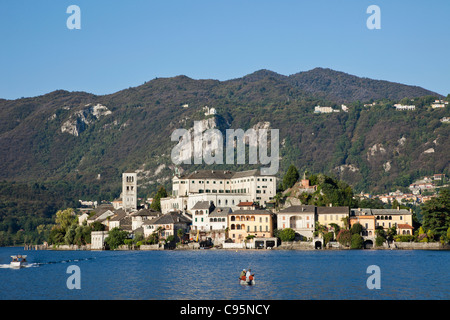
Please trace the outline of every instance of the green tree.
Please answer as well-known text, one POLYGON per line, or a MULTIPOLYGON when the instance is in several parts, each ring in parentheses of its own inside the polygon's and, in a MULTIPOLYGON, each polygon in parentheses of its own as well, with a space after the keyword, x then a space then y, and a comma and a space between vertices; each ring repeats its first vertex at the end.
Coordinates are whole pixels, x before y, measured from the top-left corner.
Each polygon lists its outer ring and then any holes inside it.
POLYGON ((105 242, 109 247, 110 249, 114 250, 125 243, 125 239, 127 239, 128 235, 128 233, 116 227, 109 231, 108 236, 105 240, 105 242))
POLYGON ((182 230, 181 228, 177 230, 177 235, 180 241, 180 244, 183 238, 184 234, 183 228, 182 230))
POLYGON ((161 212, 161 206, 160 199, 168 196, 166 189, 162 186, 158 189, 158 190, 154 198, 153 199, 151 206, 150 206, 153 210, 161 212))
POLYGON ((76 230, 77 226, 76 225, 72 225, 69 227, 68 228, 64 237, 64 240, 65 244, 70 245, 74 243, 75 238, 76 234, 76 230))
POLYGON ((288 169, 286 173, 283 178, 283 187, 285 190, 292 187, 298 180, 299 178, 299 173, 297 169, 294 165, 291 164, 288 169))
POLYGON ((350 231, 350 230, 345 229, 341 229, 336 238, 338 242, 342 245, 347 247, 350 246, 351 242, 352 235, 350 231))
POLYGON ((426 202, 422 206, 423 228, 427 230, 430 236, 438 236, 438 238, 445 235, 447 230, 450 226, 450 191, 445 189, 441 190, 438 196, 426 202))
POLYGON ((323 236, 324 242, 324 246, 326 246, 329 242, 333 240, 334 236, 334 233, 332 232, 326 232, 326 234, 325 232, 323 236))
POLYGON ((284 228, 286 229, 283 229, 279 232, 279 236, 281 241, 293 241, 295 238, 295 232, 293 229, 289 228, 284 228))
POLYGON ((351 249, 361 249, 363 246, 364 242, 363 238, 360 234, 356 234, 356 233, 352 235, 351 240, 351 249))
POLYGON ((60 228, 66 231, 69 227, 77 223, 77 217, 76 217, 74 209, 70 208, 69 208, 65 210, 59 210, 56 214, 55 222, 60 228))
POLYGON ((353 224, 350 230, 352 234, 356 234, 360 235, 362 233, 363 229, 362 225, 361 224, 357 222, 358 223, 353 224))

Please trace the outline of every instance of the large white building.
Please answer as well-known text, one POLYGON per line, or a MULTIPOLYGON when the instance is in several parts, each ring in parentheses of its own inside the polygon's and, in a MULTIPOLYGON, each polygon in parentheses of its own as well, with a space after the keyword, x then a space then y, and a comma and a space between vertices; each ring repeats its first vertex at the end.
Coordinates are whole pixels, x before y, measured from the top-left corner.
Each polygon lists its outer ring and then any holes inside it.
POLYGON ((235 210, 239 209, 238 204, 242 202, 257 202, 262 206, 273 199, 276 194, 276 176, 271 176, 261 175, 259 169, 238 172, 215 170, 199 170, 187 175, 175 176, 172 180, 173 186, 172 196, 161 199, 161 205, 162 213, 166 213, 174 209, 179 210, 186 210, 191 212, 196 203, 200 201, 206 201, 213 204, 218 207, 229 207, 235 210))

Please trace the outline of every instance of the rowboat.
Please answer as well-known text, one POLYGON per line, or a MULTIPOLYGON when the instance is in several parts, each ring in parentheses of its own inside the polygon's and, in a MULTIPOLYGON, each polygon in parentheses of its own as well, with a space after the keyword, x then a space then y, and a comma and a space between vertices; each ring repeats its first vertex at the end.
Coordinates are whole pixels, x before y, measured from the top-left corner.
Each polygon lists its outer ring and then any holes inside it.
POLYGON ((243 285, 255 285, 255 281, 254 279, 249 281, 244 280, 240 280, 240 284, 243 285))
POLYGON ((11 256, 12 260, 10 264, 11 267, 14 268, 19 268, 24 267, 29 264, 28 263, 26 259, 27 256, 25 255, 13 255, 15 256, 11 256))

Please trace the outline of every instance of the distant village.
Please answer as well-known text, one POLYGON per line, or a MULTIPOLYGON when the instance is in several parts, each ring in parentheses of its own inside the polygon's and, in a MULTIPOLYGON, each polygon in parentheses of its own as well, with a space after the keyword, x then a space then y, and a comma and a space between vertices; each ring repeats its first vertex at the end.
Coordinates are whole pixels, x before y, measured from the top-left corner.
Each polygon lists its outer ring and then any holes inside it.
MULTIPOLYGON (((277 178, 260 174, 259 170, 240 171, 200 170, 187 174, 175 174, 172 179, 172 195, 160 199, 161 211, 152 210, 149 205, 151 200, 138 207, 138 195, 137 172, 125 172, 122 176, 122 196, 111 203, 98 204, 93 202, 80 201, 83 207, 78 218, 79 224, 100 223, 105 226, 105 231, 91 231, 91 250, 105 250, 105 240, 111 230, 118 228, 127 232, 131 239, 139 234, 146 239, 158 233, 158 240, 178 239, 180 243, 190 243, 192 248, 201 248, 201 244, 227 249, 258 248, 270 249, 278 246, 279 242, 275 234, 289 228, 295 231, 296 238, 312 248, 320 249, 327 245, 321 235, 317 233, 317 227, 322 226, 329 230, 348 229, 357 223, 362 227, 361 234, 366 249, 375 245, 376 231, 382 229, 387 232, 395 226, 397 235, 410 236, 414 233, 412 211, 398 207, 393 209, 368 209, 344 207, 303 205, 299 202, 289 202, 281 207, 276 207, 274 199, 276 194, 277 178)), ((432 189, 435 182, 446 177, 438 174, 411 185, 411 196, 398 193, 379 196, 383 202, 396 200, 400 203, 419 198, 422 191, 432 189)), ((299 183, 302 192, 313 193, 317 186, 311 186, 308 178, 304 177, 299 183)), ((141 245, 140 249, 162 249, 161 243, 149 245, 141 245)))
MULTIPOLYGON (((336 109, 332 107, 328 106, 323 106, 317 105, 314 109, 314 113, 319 114, 329 113, 347 112, 349 111, 349 107, 341 103, 341 107, 336 109)), ((398 103, 393 105, 396 111, 409 111, 416 110, 416 105, 405 105, 398 103)), ((433 109, 441 109, 447 107, 449 103, 448 101, 440 100, 436 100, 429 105, 433 109)), ((373 107, 381 103, 377 102, 370 103, 364 104, 364 107, 373 107)), ((443 117, 440 121, 444 123, 450 122, 450 117, 443 117)))
POLYGON ((361 193, 360 197, 368 199, 377 198, 383 202, 387 204, 393 204, 395 200, 400 204, 406 204, 419 205, 428 201, 437 196, 437 189, 445 187, 449 187, 446 175, 444 174, 435 174, 432 176, 426 176, 421 179, 415 181, 414 183, 410 184, 408 188, 410 192, 403 192, 399 190, 392 192, 384 194, 372 195, 368 193, 361 193))

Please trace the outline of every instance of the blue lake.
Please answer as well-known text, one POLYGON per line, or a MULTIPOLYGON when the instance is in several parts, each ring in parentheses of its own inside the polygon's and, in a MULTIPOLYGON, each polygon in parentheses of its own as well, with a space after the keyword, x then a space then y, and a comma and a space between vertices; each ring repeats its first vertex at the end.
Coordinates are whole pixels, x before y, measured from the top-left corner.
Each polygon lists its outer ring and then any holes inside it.
POLYGON ((25 251, 21 248, 0 248, 0 300, 45 299, 54 300, 59 299, 108 300, 112 299, 213 300, 244 300, 363 299, 450 299, 450 251, 386 250, 306 251, 250 250, 246 251, 205 250, 183 251, 25 251), (381 272, 381 289, 368 289, 366 283, 371 274, 367 273, 369 265, 377 265, 381 272), (79 266, 81 289, 68 289, 66 283, 71 274, 67 273, 67 268, 72 265, 79 266), (251 268, 255 274, 256 286, 241 286, 237 278, 242 268, 251 268), (30 267, 19 269, 9 269, 10 255, 27 254, 30 267))

